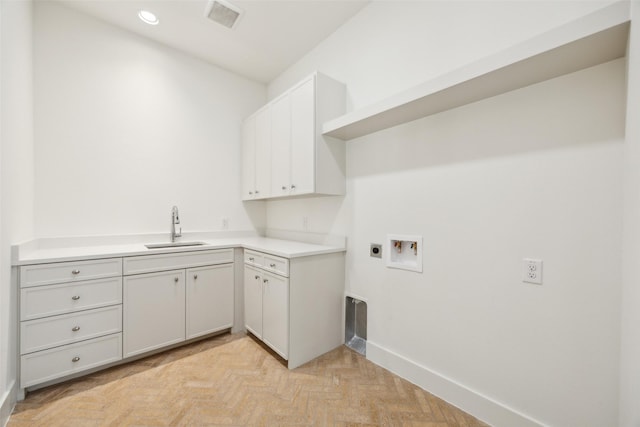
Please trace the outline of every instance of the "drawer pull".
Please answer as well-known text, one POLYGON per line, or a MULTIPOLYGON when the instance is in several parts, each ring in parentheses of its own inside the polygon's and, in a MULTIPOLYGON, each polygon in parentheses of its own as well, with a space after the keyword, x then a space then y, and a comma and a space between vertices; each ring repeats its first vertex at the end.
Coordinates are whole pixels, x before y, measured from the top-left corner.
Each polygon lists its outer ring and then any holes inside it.
POLYGON ((273 268, 277 267, 276 266, 276 264, 274 263, 270 263, 270 267, 273 268))
POLYGON ((76 301, 80 299, 80 296, 78 295, 74 295, 73 297, 72 295, 72 300, 76 301))
POLYGON ((265 283, 268 283, 268 279, 263 279, 264 284, 265 283))
POLYGON ((255 275, 254 277, 256 280, 260 279, 260 276, 259 275, 255 275))
POLYGON ((78 326, 76 326, 71 329, 73 330, 71 331, 76 332, 80 330, 80 327, 78 326))
POLYGON ((73 358, 72 361, 72 362, 76 363, 76 362, 80 361, 80 357, 77 356, 73 358))
POLYGON ((177 277, 176 278, 175 276, 174 281, 176 284, 179 280, 179 278, 177 277))
POLYGON ((196 274, 195 273, 193 277, 195 281, 197 278, 198 280, 198 275, 196 274))
POLYGON ((78 269, 74 269, 73 271, 72 269, 72 274, 75 275, 76 275, 80 274, 80 270, 78 269))
POLYGON ((249 257, 249 259, 248 257, 249 261, 253 261, 256 259, 253 257, 249 257))

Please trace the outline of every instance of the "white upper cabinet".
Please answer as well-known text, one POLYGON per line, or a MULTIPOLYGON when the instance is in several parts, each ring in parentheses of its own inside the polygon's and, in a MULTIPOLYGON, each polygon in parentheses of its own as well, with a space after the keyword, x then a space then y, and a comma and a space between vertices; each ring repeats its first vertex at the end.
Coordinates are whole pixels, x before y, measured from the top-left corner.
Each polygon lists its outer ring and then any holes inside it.
POLYGON ((242 170, 243 178, 242 187, 243 191, 242 200, 262 199, 270 196, 271 184, 271 111, 267 108, 263 108, 245 120, 242 130, 242 170))
MULTIPOLYGON (((324 164, 315 165, 315 139, 319 139, 318 146, 323 145, 322 136, 315 134, 315 90, 314 79, 309 79, 291 92, 291 142, 290 151, 291 155, 290 172, 290 188, 292 194, 308 194, 314 192, 314 167, 319 169, 320 182, 318 183, 321 188, 330 177, 325 175, 332 172, 323 170, 324 164)), ((340 189, 340 182, 335 182, 334 187, 323 190, 332 193, 344 194, 344 188, 340 189)), ((336 179, 343 179, 344 171, 335 170, 336 179)), ((332 162, 328 158, 325 163, 332 162)), ((328 163, 325 167, 331 167, 328 163)))
POLYGON ((256 187, 255 180, 256 172, 255 168, 256 150, 256 116, 254 115, 246 119, 243 124, 242 131, 242 199, 247 200, 254 199, 256 187))
POLYGON ((271 184, 271 109, 262 109, 256 116, 256 135, 255 139, 256 143, 256 158, 255 163, 256 177, 256 191, 255 198, 258 199, 268 198, 270 196, 271 184))
POLYGON ((281 198, 315 194, 328 195, 345 195, 345 148, 341 141, 321 134, 321 123, 344 114, 345 108, 345 85, 319 73, 314 73, 275 99, 245 121, 245 135, 244 142, 246 146, 243 164, 244 171, 243 200, 270 198, 281 198), (255 166, 251 167, 251 139, 255 143, 255 166), (252 137, 251 126, 255 119, 255 133, 252 137), (268 161, 270 165, 263 164, 259 166, 260 162, 268 161), (250 184, 252 177, 256 182, 250 184))
POLYGON ((291 178, 290 174, 291 154, 292 125, 291 108, 291 96, 284 96, 275 101, 271 106, 271 137, 272 145, 271 170, 272 174, 271 179, 271 195, 276 196, 286 195, 290 192, 291 178))

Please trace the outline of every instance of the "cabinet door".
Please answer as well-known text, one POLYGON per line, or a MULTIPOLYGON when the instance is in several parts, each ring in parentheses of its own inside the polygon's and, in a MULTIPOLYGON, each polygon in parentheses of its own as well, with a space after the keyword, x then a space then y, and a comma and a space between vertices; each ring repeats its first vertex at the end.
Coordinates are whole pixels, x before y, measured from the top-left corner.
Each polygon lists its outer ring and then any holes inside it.
POLYGON ((264 289, 263 294, 263 341, 281 356, 285 359, 288 359, 289 342, 289 282, 287 278, 267 273, 263 273, 263 280, 264 289))
POLYGON ((255 194, 255 190, 256 144, 256 116, 251 116, 243 123, 242 130, 242 200, 248 200, 253 199, 255 194))
POLYGON ((186 274, 186 338, 188 339, 229 328, 233 326, 234 312, 234 283, 233 264, 219 265, 187 269, 186 274))
POLYGON ((262 314, 262 274, 259 270, 245 265, 244 270, 244 306, 245 328, 258 338, 262 339, 262 314))
POLYGON ((315 191, 315 109, 315 90, 314 79, 311 78, 291 92, 291 194, 307 194, 315 191))
POLYGON ((180 342, 185 340, 185 270, 175 270, 158 273, 150 273, 124 277, 123 282, 123 348, 124 358, 180 342))
POLYGON ((268 107, 261 110, 255 115, 256 121, 255 151, 256 155, 255 172, 255 179, 256 187, 254 196, 259 199, 269 197, 271 188, 271 109, 268 107))
POLYGON ((281 196, 288 195, 290 190, 290 155, 291 133, 291 117, 290 96, 286 95, 275 101, 271 106, 271 119, 272 169, 271 196, 281 196))

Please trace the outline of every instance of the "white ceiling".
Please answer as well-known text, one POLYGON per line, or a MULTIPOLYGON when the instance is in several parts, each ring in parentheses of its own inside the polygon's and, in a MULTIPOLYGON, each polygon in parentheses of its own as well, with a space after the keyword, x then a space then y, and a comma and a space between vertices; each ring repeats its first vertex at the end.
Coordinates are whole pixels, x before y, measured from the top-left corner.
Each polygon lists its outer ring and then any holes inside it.
POLYGON ((174 48, 181 50, 233 72, 264 83, 268 83, 329 35, 366 5, 369 0, 229 0, 235 5, 241 8, 244 12, 234 29, 229 29, 206 18, 204 14, 207 0, 59 0, 65 5, 174 48), (143 23, 136 15, 141 8, 155 13, 161 22, 155 26, 143 23))

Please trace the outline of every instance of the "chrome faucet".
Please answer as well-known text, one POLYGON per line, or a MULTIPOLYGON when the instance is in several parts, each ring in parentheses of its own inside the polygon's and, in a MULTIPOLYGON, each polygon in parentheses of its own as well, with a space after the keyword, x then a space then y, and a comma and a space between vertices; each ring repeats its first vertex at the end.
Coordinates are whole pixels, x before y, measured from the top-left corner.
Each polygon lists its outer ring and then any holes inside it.
POLYGON ((173 206, 172 209, 171 233, 171 243, 175 242, 176 238, 181 237, 181 226, 179 233, 178 231, 177 233, 175 228, 176 224, 180 224, 179 215, 178 209, 177 206, 173 206))

